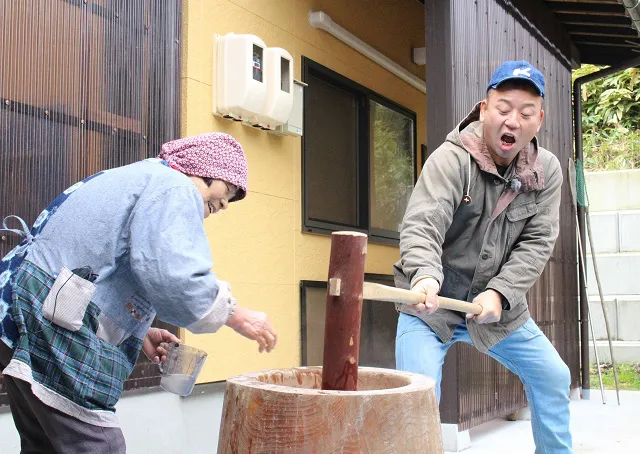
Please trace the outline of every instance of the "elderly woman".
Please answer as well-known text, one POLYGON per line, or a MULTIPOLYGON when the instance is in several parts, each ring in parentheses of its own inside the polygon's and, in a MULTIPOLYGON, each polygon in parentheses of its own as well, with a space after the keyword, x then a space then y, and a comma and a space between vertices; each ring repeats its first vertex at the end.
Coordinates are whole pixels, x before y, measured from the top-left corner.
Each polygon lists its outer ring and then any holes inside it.
POLYGON ((21 437, 22 452, 109 453, 125 452, 125 443, 113 409, 141 350, 157 363, 166 353, 166 342, 180 341, 168 331, 149 327, 155 318, 197 333, 214 333, 224 324, 259 344, 259 351, 272 351, 278 336, 265 314, 237 306, 228 283, 217 279, 211 269, 213 264, 203 225, 203 219, 244 198, 247 190, 247 164, 241 145, 228 134, 210 133, 165 143, 160 156, 95 174, 65 190, 39 216, 30 231, 18 217, 23 229, 8 229, 5 218, 3 229, 23 235, 23 241, 0 262, 0 362, 14 420, 21 437))

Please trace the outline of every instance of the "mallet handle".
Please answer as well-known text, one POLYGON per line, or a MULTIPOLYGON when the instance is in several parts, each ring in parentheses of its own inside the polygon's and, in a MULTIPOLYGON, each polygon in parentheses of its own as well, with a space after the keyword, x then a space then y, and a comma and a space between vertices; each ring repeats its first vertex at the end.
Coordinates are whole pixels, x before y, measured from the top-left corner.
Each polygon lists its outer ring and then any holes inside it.
MULTIPOLYGON (((392 302, 413 305, 425 302, 425 295, 421 293, 374 283, 365 282, 363 288, 363 299, 392 302)), ((440 296, 438 298, 440 308, 448 309, 477 315, 482 312, 482 306, 476 304, 440 296)))

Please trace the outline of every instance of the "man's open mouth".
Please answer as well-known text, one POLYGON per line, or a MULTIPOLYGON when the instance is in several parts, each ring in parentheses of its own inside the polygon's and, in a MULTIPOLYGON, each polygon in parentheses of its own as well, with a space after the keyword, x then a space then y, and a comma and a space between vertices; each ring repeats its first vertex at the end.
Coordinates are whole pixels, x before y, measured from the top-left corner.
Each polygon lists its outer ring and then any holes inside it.
POLYGON ((516 141, 516 139, 514 135, 509 133, 506 133, 501 136, 501 141, 503 145, 508 146, 513 145, 516 141))

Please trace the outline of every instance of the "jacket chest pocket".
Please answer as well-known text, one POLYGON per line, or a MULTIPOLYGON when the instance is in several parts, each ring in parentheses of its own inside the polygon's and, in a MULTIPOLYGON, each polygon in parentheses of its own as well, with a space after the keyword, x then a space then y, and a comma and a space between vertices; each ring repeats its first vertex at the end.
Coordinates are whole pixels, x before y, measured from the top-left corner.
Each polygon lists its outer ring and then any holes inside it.
POLYGON ((508 229, 507 242, 509 244, 509 248, 513 245, 519 236, 529 218, 530 218, 538 213, 538 207, 534 200, 529 202, 523 203, 515 206, 509 207, 506 212, 506 216, 507 220, 506 224, 508 229))

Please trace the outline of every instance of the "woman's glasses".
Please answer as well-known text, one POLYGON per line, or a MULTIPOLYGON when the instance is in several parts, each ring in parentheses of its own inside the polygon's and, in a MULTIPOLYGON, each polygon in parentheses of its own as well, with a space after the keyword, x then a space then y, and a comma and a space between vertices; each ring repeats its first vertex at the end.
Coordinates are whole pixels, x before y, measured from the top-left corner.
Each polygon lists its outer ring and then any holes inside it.
POLYGON ((227 190, 227 201, 231 201, 235 198, 237 194, 238 188, 234 185, 225 181, 224 183, 225 183, 227 190))

